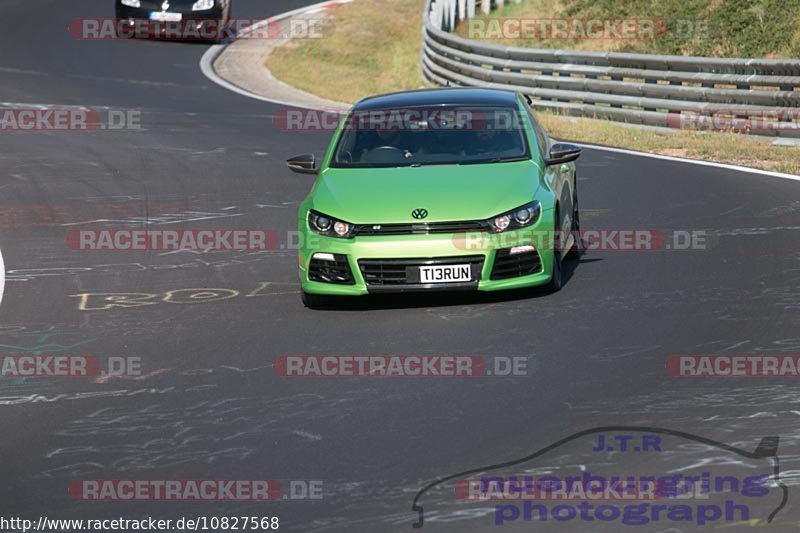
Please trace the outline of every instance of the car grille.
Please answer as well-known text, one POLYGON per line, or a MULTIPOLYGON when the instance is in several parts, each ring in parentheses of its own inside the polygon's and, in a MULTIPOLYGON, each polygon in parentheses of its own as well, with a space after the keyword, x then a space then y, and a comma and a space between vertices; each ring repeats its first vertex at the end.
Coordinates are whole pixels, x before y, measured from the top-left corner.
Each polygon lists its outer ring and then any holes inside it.
POLYGON ((339 254, 333 254, 334 260, 321 259, 316 256, 313 256, 309 264, 308 275, 309 280, 329 283, 346 284, 354 284, 354 279, 347 260, 347 256, 339 254))
POLYGON ((537 251, 533 250, 512 254, 510 249, 502 249, 497 251, 491 275, 491 280, 500 280, 528 275, 540 272, 542 268, 540 257, 537 251))
POLYGON ((358 236, 415 235, 436 234, 488 231, 489 225, 484 221, 458 221, 452 222, 412 223, 361 225, 356 228, 354 234, 358 236))
MULTIPOLYGON (((477 284, 484 261, 484 256, 464 256, 441 258, 384 259, 363 259, 358 261, 359 267, 366 284, 372 287, 388 287, 421 286, 418 282, 409 279, 407 268, 434 265, 463 264, 471 265, 473 281, 468 283, 472 285, 477 284)), ((435 284, 443 288, 459 284, 453 283, 435 284)))

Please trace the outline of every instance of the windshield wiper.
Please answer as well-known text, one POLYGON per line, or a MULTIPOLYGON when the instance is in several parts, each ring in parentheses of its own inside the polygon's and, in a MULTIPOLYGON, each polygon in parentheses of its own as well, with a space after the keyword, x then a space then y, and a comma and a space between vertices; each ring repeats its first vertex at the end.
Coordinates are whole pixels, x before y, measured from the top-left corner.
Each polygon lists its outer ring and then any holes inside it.
POLYGON ((527 160, 527 156, 518 156, 520 157, 501 158, 500 157, 484 160, 463 161, 458 163, 460 165, 485 164, 508 162, 522 161, 527 160))
POLYGON ((453 161, 444 161, 442 162, 419 162, 413 163, 409 166, 414 167, 428 166, 447 165, 452 165, 457 163, 453 161))

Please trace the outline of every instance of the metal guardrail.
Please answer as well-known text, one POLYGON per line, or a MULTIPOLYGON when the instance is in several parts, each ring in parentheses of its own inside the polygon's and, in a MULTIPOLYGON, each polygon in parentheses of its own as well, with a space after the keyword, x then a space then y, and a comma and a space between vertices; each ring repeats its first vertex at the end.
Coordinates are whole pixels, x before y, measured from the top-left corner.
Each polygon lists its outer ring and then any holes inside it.
POLYGON ((458 21, 503 4, 502 0, 429 0, 424 15, 422 69, 426 78, 441 85, 480 86, 518 91, 529 96, 536 108, 553 110, 572 115, 593 117, 660 127, 677 127, 706 119, 707 124, 721 123, 759 134, 800 137, 800 92, 800 60, 692 57, 607 52, 587 52, 509 47, 467 39, 451 33, 458 21))

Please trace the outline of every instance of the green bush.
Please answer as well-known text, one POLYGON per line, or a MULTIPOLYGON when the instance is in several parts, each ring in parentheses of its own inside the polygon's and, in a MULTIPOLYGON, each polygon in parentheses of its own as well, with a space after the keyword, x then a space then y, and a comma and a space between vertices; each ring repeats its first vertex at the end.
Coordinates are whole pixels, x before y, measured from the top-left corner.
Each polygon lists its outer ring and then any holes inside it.
MULTIPOLYGON (((800 0, 523 0, 522 4, 512 4, 491 14, 488 18, 501 18, 506 17, 600 19, 646 18, 663 21, 665 31, 655 39, 620 39, 612 41, 602 39, 562 40, 548 39, 519 39, 512 43, 505 39, 502 43, 538 48, 571 48, 576 49, 684 55, 731 57, 767 57, 800 58, 800 0)), ((459 34, 466 35, 463 24, 458 30, 459 34)))

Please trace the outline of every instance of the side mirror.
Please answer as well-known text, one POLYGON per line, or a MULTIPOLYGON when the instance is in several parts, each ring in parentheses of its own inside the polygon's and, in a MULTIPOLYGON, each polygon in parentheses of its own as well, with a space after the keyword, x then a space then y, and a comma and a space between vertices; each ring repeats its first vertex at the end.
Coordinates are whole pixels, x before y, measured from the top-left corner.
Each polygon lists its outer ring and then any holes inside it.
POLYGON ((318 171, 316 158, 314 154, 308 153, 295 156, 286 161, 288 168, 294 172, 305 174, 317 174, 318 171))
POLYGON ((566 163, 574 161, 581 155, 582 148, 574 144, 564 143, 556 143, 551 146, 548 156, 545 161, 546 165, 552 165, 566 163))

